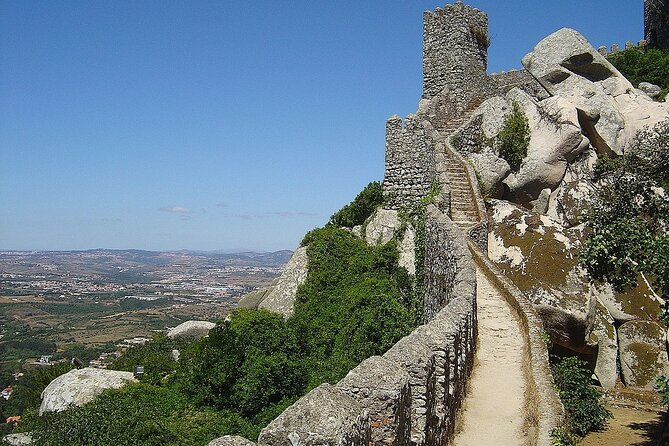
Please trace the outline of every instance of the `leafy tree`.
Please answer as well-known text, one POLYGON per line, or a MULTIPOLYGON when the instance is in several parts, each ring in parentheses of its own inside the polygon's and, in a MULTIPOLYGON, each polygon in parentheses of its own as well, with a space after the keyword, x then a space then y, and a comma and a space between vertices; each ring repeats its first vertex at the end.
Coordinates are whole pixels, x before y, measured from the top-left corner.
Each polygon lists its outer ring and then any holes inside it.
POLYGON ((591 231, 582 254, 582 262, 594 279, 609 282, 619 291, 635 287, 640 275, 657 294, 669 293, 669 172, 669 120, 653 128, 640 131, 624 155, 614 160, 605 159, 596 165, 596 192, 595 201, 588 216, 591 231))
POLYGON ((658 99, 663 99, 669 91, 669 51, 654 48, 648 49, 643 49, 636 47, 632 47, 620 52, 610 54, 607 58, 633 85, 637 86, 642 82, 649 82, 660 86, 663 90, 658 99))
POLYGON ((298 397, 303 393, 305 382, 305 374, 296 358, 296 343, 286 329, 282 316, 265 310, 237 309, 230 318, 210 331, 209 336, 190 354, 182 358, 182 366, 179 377, 184 392, 192 397, 197 404, 223 409, 232 409, 245 416, 253 417, 267 407, 281 404, 284 400, 298 397))
POLYGON ((383 203, 383 192, 381 182, 371 182, 359 193, 353 201, 331 216, 328 224, 337 227, 352 227, 363 224, 366 219, 371 216, 375 209, 383 203))
POLYGON ((39 417, 34 414, 26 419, 20 426, 22 431, 31 431, 36 444, 47 446, 104 446, 109 445, 126 446, 152 446, 203 445, 215 437, 235 433, 253 434, 253 427, 240 416, 228 411, 197 410, 190 405, 184 397, 173 389, 142 384, 133 384, 121 389, 107 390, 93 401, 81 407, 74 407, 59 413, 49 413, 39 417))
POLYGON ((140 365, 144 367, 144 374, 140 377, 140 381, 158 385, 173 372, 177 369, 178 365, 177 361, 172 356, 173 349, 180 350, 185 348, 187 344, 185 340, 178 338, 171 339, 164 334, 158 334, 151 341, 143 345, 131 346, 125 354, 113 362, 110 368, 114 370, 133 371, 135 365, 140 365))
MULTIPOLYGON (((591 431, 603 428, 612 415, 608 410, 601 405, 601 393, 589 384, 591 373, 587 368, 585 362, 575 357, 565 357, 552 366, 554 381, 566 412, 566 427, 569 432, 582 436, 591 431)), ((554 431, 554 436, 559 438, 565 444, 569 444, 570 436, 568 432, 560 431, 554 431)))
POLYGON ((41 403, 41 394, 51 381, 75 367, 68 362, 54 364, 50 366, 46 366, 35 369, 24 376, 17 381, 13 388, 13 392, 6 404, 5 412, 12 415, 20 415, 29 409, 37 409, 41 403))
POLYGON ((527 155, 530 139, 530 130, 528 120, 520 108, 519 104, 514 101, 512 112, 505 120, 503 127, 497 137, 497 146, 500 157, 507 161, 514 171, 518 170, 523 160, 527 155))

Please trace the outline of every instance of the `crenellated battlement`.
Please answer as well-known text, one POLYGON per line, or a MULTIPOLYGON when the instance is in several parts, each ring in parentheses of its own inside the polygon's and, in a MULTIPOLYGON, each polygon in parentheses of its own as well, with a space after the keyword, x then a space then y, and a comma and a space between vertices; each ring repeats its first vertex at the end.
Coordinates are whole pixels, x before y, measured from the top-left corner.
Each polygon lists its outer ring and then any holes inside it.
MULTIPOLYGON (((605 46, 601 46, 597 49, 600 54, 605 57, 610 54, 614 54, 618 52, 622 51, 621 47, 618 43, 614 43, 609 47, 605 46)), ((624 46, 624 49, 627 49, 635 47, 642 49, 648 48, 648 44, 645 39, 641 39, 637 44, 631 41, 627 41, 624 46)))

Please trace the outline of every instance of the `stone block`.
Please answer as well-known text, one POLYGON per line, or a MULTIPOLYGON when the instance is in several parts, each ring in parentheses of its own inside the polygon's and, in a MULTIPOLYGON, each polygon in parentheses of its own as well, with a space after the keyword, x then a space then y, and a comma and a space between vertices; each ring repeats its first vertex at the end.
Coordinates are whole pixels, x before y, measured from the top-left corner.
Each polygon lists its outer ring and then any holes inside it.
POLYGON ((357 400, 361 406, 368 409, 372 443, 376 445, 405 446, 410 445, 411 409, 412 394, 409 375, 403 367, 396 363, 379 356, 374 356, 364 361, 351 371, 338 383, 336 387, 357 400))
POLYGON ((261 431, 258 441, 259 446, 369 446, 371 439, 371 429, 368 413, 357 400, 331 385, 326 383, 314 389, 287 409, 261 431))

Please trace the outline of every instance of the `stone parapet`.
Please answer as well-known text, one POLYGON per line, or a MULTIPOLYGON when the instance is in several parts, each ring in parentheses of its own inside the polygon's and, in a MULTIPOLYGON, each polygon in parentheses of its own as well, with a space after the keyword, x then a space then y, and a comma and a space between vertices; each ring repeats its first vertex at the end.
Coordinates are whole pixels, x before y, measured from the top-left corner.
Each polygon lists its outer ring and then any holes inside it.
POLYGON ((425 301, 429 301, 430 315, 426 323, 401 340, 380 357, 372 357, 361 363, 334 387, 327 384, 319 386, 287 409, 261 432, 258 443, 263 446, 332 445, 365 445, 371 444, 390 445, 432 445, 445 444, 453 435, 458 412, 464 399, 466 384, 472 369, 476 342, 476 287, 474 266, 464 237, 446 215, 433 205, 429 205, 425 224, 431 229, 426 232, 425 301), (451 247, 454 254, 439 246, 442 242, 451 247))

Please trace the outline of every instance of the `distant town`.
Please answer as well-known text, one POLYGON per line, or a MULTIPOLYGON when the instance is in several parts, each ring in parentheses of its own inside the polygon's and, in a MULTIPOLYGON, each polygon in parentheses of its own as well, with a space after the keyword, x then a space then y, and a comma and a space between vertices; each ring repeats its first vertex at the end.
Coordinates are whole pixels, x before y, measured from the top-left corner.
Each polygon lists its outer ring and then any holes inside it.
POLYGON ((145 343, 158 333, 191 319, 215 321, 229 313, 245 293, 269 284, 280 274, 292 251, 265 253, 247 253, 157 252, 130 250, 56 251, 55 252, 0 251, 0 380, 1 398, 8 400, 12 393, 11 383, 27 369, 48 366, 75 358, 92 367, 104 368, 131 346, 145 343))

